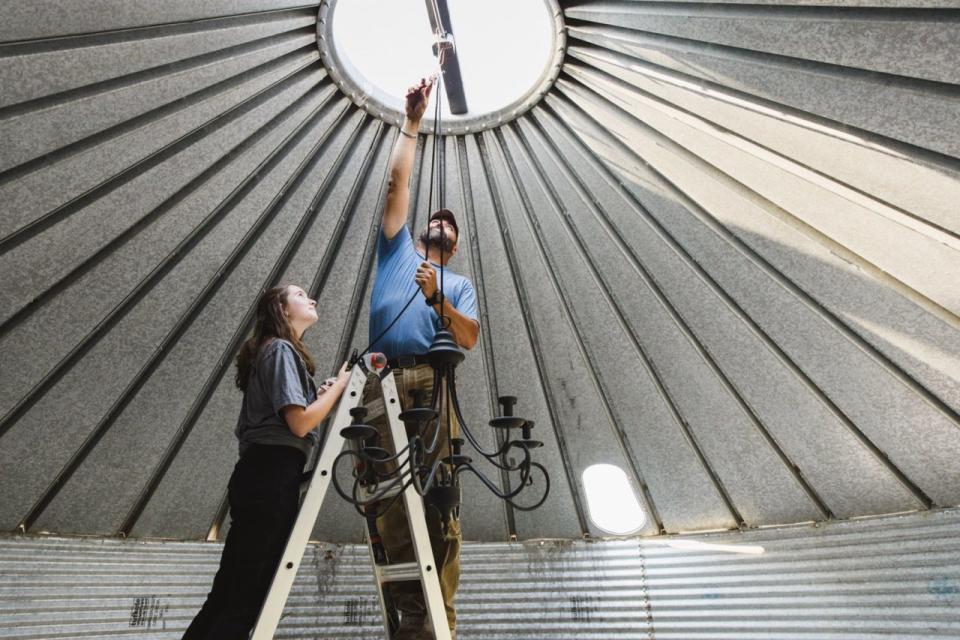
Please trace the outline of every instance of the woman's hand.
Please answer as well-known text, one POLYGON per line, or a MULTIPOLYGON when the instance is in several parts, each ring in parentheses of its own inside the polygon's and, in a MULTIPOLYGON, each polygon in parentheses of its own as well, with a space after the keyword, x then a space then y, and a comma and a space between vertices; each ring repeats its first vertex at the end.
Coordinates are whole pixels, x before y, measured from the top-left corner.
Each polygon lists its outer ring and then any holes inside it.
POLYGON ((317 393, 317 397, 318 397, 333 387, 337 379, 337 378, 332 377, 327 379, 319 386, 317 393))
POLYGON ((342 366, 336 377, 327 378, 320 386, 317 392, 317 396, 318 398, 330 389, 337 389, 340 394, 346 386, 351 374, 350 370, 347 369, 349 362, 345 362, 342 366))
POLYGON ((338 386, 341 391, 346 387, 352 372, 350 371, 348 362, 344 362, 339 371, 338 375, 334 381, 333 386, 338 386))

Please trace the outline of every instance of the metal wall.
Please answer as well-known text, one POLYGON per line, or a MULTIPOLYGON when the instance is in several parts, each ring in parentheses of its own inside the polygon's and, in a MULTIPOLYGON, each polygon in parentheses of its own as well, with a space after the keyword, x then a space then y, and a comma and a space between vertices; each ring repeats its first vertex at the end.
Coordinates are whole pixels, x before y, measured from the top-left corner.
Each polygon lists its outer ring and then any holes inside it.
MULTIPOLYGON (((464 547, 462 584, 457 600, 458 638, 475 640, 572 638, 600 640, 711 639, 957 638, 960 634, 960 514, 957 510, 820 525, 744 532, 616 541, 531 541, 524 543, 474 543, 464 547), (697 548, 696 543, 735 545, 728 550, 697 548), (731 552, 746 547, 762 547, 760 555, 731 552)), ((0 638, 178 638, 202 601, 216 567, 221 544, 11 538, 0 541, 0 638)), ((314 639, 383 637, 366 546, 318 544, 310 546, 276 637, 314 639)))
MULTIPOLYGON (((454 267, 476 283, 482 322, 481 342, 459 371, 467 417, 488 446, 494 435, 483 428, 500 394, 513 393, 546 446, 536 452, 554 478, 550 501, 534 514, 506 508, 477 482, 465 483, 464 531, 471 541, 600 535, 587 513, 580 474, 592 463, 614 463, 628 473, 649 516, 642 535, 819 521, 960 505, 960 181, 958 4, 952 0, 740 3, 632 1, 566 2, 567 52, 561 76, 542 102, 514 122, 470 135, 444 137, 442 170, 464 237, 454 267)), ((2 2, 0 10, 0 530, 203 539, 224 520, 224 490, 236 453, 232 433, 240 398, 231 381, 231 364, 260 288, 279 282, 298 282, 318 298, 322 321, 305 336, 325 373, 366 340, 366 314, 386 160, 397 131, 356 108, 329 79, 316 45, 317 3, 268 0, 157 3, 104 0, 2 2)), ((340 501, 330 500, 315 533, 317 540, 357 541, 360 523, 340 501)), ((416 172, 415 227, 424 223, 430 140, 424 136, 416 172)))

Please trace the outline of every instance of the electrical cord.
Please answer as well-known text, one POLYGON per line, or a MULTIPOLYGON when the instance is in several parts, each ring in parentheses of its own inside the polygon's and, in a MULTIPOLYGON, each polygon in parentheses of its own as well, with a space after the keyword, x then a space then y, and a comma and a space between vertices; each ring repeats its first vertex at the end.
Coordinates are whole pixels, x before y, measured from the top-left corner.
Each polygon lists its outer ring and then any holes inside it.
MULTIPOLYGON (((445 49, 439 48, 439 38, 438 40, 439 62, 437 93, 437 98, 435 102, 435 120, 433 149, 431 154, 430 185, 427 212, 429 226, 429 216, 432 212, 434 167, 439 145, 439 137, 441 114, 440 110, 442 97, 442 66, 445 49)), ((354 364, 371 350, 373 346, 389 332, 421 292, 418 286, 414 293, 386 328, 375 338, 368 345, 362 352, 351 358, 351 364, 354 364)), ((443 252, 443 240, 439 244, 441 252, 440 283, 440 305, 441 309, 440 322, 444 329, 448 328, 449 322, 445 317, 443 303, 444 299, 443 285, 444 279, 443 252)), ((443 190, 441 186, 442 175, 438 175, 437 191, 440 208, 443 208, 443 190)), ((430 240, 428 231, 425 250, 429 251, 429 244, 430 240)))
MULTIPOLYGON (((448 480, 452 483, 462 472, 469 471, 478 477, 491 492, 519 511, 532 511, 545 503, 551 488, 549 475, 543 465, 532 461, 530 450, 522 440, 511 440, 511 430, 507 428, 504 444, 494 452, 485 451, 464 420, 457 395, 454 366, 449 366, 443 371, 435 368, 430 407, 437 406, 436 417, 421 423, 419 433, 409 438, 408 443, 399 453, 383 458, 375 458, 360 450, 350 449, 338 455, 333 464, 332 482, 340 497, 351 503, 360 515, 367 518, 377 517, 393 506, 403 493, 412 485, 421 497, 426 497, 444 463, 441 457, 429 465, 422 463, 426 456, 438 451, 440 432, 445 426, 451 470, 448 480), (519 483, 513 491, 502 491, 470 462, 461 460, 453 464, 453 438, 452 425, 454 416, 474 449, 496 468, 509 472, 519 472, 519 483), (533 506, 518 505, 513 499, 529 486, 533 486, 534 468, 544 475, 544 494, 533 506), (341 460, 348 457, 356 459, 352 491, 348 495, 338 481, 336 470, 341 460), (513 448, 522 448, 523 456, 519 463, 506 463, 506 454, 513 448), (396 469, 383 475, 376 472, 377 465, 397 461, 396 469), (433 433, 428 447, 425 440, 431 426, 433 433), (399 491, 388 500, 383 499, 398 486, 399 491), (372 474, 357 472, 357 468, 370 469, 372 474), (369 496, 365 499, 360 496, 361 486, 369 496), (447 410, 447 420, 443 420, 444 404, 447 410), (400 458, 405 452, 408 456, 400 463, 400 458)), ((439 29, 436 33, 438 65, 435 108, 427 209, 428 227, 425 242, 425 252, 429 255, 430 239, 429 222, 433 212, 435 171, 438 210, 445 209, 445 170, 441 134, 441 124, 443 63, 446 49, 442 44, 439 29), (435 166, 440 155, 440 167, 435 166)), ((440 307, 436 328, 447 331, 453 321, 445 314, 444 265, 446 234, 441 220, 439 245, 440 255, 439 297, 440 307)), ((384 330, 359 354, 350 359, 353 365, 365 355, 391 330, 422 291, 418 286, 412 296, 384 330)), ((441 478, 448 477, 445 470, 441 478)))

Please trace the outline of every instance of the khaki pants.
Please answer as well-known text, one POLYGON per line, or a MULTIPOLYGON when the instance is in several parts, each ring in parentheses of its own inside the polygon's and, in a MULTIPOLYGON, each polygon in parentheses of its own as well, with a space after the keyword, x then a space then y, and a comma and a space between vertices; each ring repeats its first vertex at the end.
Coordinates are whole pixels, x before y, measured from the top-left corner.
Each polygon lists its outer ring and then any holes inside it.
MULTIPOLYGON (((452 634, 456 625, 454 601, 459 582, 462 538, 459 521, 456 515, 444 524, 437 509, 425 505, 427 526, 444 602, 449 627, 452 634)), ((394 640, 420 639, 433 637, 423 630, 426 619, 425 600, 419 584, 415 582, 396 582, 387 584, 389 594, 401 615, 400 629, 394 640)), ((376 522, 390 562, 396 563, 416 561, 403 500, 399 498, 376 522)), ((393 371, 402 410, 414 406, 409 392, 414 389, 426 390, 428 403, 433 389, 433 370, 428 364, 393 371)), ((368 410, 366 422, 380 431, 381 445, 393 452, 379 379, 371 374, 363 393, 363 404, 368 410)), ((443 398, 442 426, 436 450, 426 456, 426 463, 432 465, 435 460, 449 455, 449 444, 446 426, 448 402, 443 398)), ((454 414, 451 429, 453 437, 459 437, 459 425, 454 414)), ((434 431, 427 429, 425 447, 431 443, 434 431)))

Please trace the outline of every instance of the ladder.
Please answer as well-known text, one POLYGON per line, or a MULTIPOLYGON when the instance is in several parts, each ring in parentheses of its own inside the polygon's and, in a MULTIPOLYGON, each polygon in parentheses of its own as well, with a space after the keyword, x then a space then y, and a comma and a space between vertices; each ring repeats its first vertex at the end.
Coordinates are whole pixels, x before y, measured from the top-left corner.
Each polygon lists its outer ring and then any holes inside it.
MULTIPOLYGON (((269 640, 273 638, 331 480, 334 461, 343 449, 345 440, 340 431, 351 424, 351 410, 360 405, 368 373, 383 369, 386 359, 380 354, 367 354, 355 365, 328 429, 328 433, 277 570, 251 636, 252 640, 269 640)), ((437 571, 428 534, 423 501, 413 482, 402 492, 417 562, 377 565, 368 530, 367 540, 387 638, 389 639, 389 620, 384 591, 386 583, 402 581, 419 581, 423 590, 427 607, 427 615, 437 640, 451 640, 437 571)), ((381 379, 385 411, 395 452, 402 450, 407 443, 406 429, 400 419, 401 405, 392 371, 381 379)), ((400 468, 405 464, 405 458, 397 461, 400 468)))

